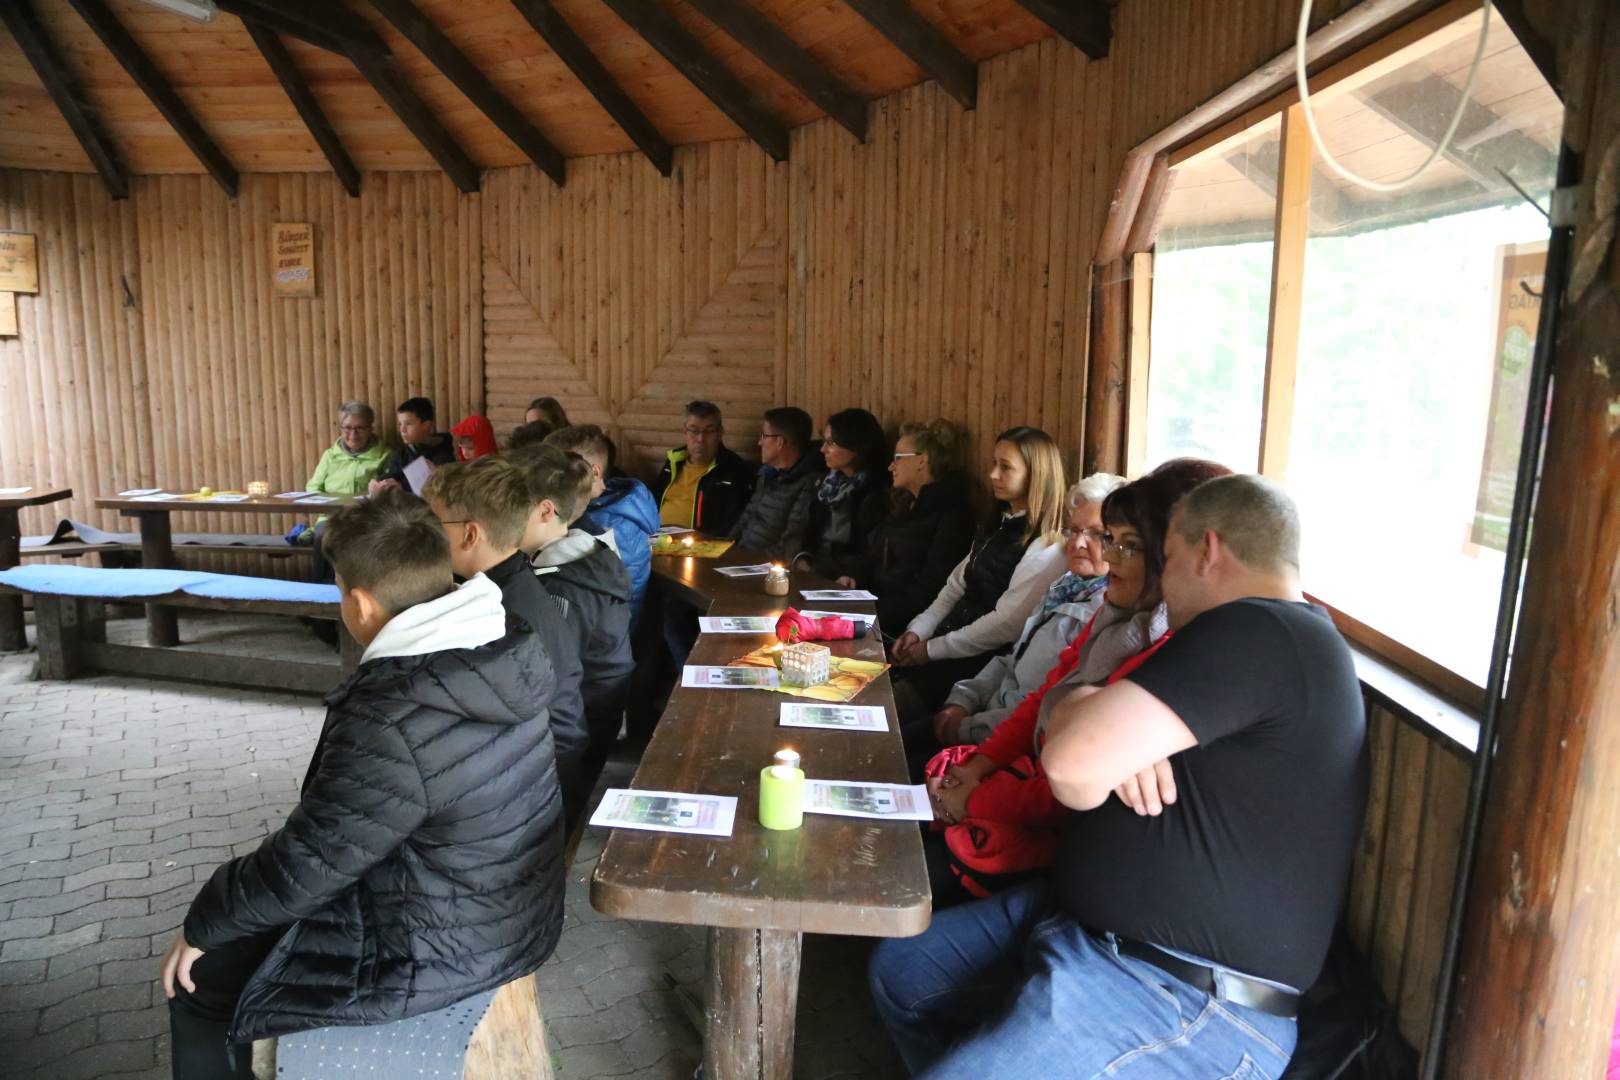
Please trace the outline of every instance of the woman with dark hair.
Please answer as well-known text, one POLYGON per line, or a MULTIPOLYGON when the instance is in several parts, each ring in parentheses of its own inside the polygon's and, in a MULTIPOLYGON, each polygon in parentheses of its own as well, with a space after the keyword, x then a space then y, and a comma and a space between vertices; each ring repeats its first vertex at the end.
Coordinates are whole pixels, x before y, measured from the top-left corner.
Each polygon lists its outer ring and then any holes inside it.
POLYGON ((953 747, 928 764, 937 823, 944 828, 944 843, 927 845, 936 906, 942 898, 983 895, 1050 864, 1064 810, 1052 796, 1039 760, 1051 707, 1078 688, 1111 683, 1135 669, 1171 635, 1160 586, 1164 563, 1164 541, 1175 504, 1198 485, 1231 471, 1215 462, 1182 457, 1163 464, 1151 473, 1110 493, 1103 502, 1103 521, 1109 535, 1102 551, 1108 568, 1104 603, 1049 672, 1042 686, 1031 694, 977 747, 953 747))
POLYGON ((880 627, 890 630, 906 626, 934 600, 973 542, 976 522, 966 480, 961 471, 965 433, 946 419, 906 424, 900 427, 889 469, 891 480, 888 511, 866 540, 864 554, 836 579, 843 588, 865 588, 879 596, 876 604, 880 627))
POLYGON ((821 453, 827 469, 811 502, 809 523, 805 535, 805 550, 794 557, 795 567, 829 578, 847 577, 865 554, 868 538, 887 512, 889 495, 887 468, 892 457, 880 422, 865 409, 851 408, 832 414, 823 430, 821 453))

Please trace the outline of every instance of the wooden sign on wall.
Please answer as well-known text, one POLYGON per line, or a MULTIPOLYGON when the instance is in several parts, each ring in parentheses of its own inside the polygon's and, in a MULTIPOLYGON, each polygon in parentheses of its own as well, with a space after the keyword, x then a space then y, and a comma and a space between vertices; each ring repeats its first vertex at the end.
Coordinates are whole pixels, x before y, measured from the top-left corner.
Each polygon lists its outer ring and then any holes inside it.
POLYGON ((272 226, 272 251, 275 294, 281 297, 312 297, 316 295, 315 260, 312 223, 277 223, 272 226))
POLYGON ((36 239, 33 234, 16 232, 0 232, 0 292, 37 294, 38 290, 38 277, 36 239))

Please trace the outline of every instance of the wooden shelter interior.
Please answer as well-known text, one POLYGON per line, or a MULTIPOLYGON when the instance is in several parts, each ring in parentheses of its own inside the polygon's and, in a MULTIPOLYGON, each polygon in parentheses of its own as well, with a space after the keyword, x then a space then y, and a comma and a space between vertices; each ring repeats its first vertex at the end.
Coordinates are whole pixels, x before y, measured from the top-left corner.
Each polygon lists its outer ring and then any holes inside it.
MULTIPOLYGON (((707 396, 726 410, 728 443, 751 455, 764 408, 792 402, 818 417, 858 404, 892 424, 944 415, 964 424, 982 458, 995 431, 1024 422, 1053 433, 1071 470, 1126 467, 1126 304, 1131 256, 1150 251, 1153 226, 1213 244, 1271 235, 1277 221, 1278 124, 1267 102, 1290 93, 1296 0, 748 0, 299 0, 222 0, 211 23, 191 22, 141 0, 0 0, 11 33, 0 33, 0 228, 38 237, 40 292, 17 297, 19 333, 0 339, 0 455, 6 474, 75 489, 72 502, 25 512, 23 533, 47 531, 58 515, 119 529, 93 497, 135 486, 296 487, 332 437, 337 403, 359 397, 380 408, 424 393, 447 419, 483 412, 507 432, 535 395, 556 395, 575 421, 603 424, 630 472, 647 477, 677 438, 685 401, 707 396), (312 222, 318 293, 307 300, 275 297, 268 268, 272 224, 312 222), (87 121, 76 133, 16 32, 26 12, 87 121), (1154 222, 1133 224, 1129 175, 1163 152, 1154 222), (1262 92, 1218 98, 1264 68, 1262 92), (106 23, 123 30, 119 57, 109 47, 106 23)), ((1419 1049, 1432 1028, 1484 691, 1427 677, 1369 636, 1366 646, 1373 794, 1347 900, 1346 924, 1419 1049)), ((1316 72, 1427 17, 1435 27, 1315 97, 1323 134, 1349 168, 1376 179, 1403 176, 1431 152, 1438 132, 1399 103, 1413 81, 1457 99, 1474 51, 1479 5, 1413 0, 1317 0, 1310 26, 1319 35, 1355 23, 1311 61, 1316 72)), ((1423 195, 1493 206, 1522 198, 1494 172, 1492 150, 1558 161, 1568 93, 1601 93, 1564 70, 1595 53, 1611 79, 1620 59, 1559 21, 1572 11, 1601 28, 1600 3, 1502 3, 1486 45, 1490 64, 1449 154, 1423 177, 1423 195), (1505 137, 1490 108, 1510 101, 1520 122, 1505 137)), ((1564 1063, 1592 1063, 1614 1013, 1616 950, 1605 939, 1579 1002, 1521 1007, 1562 1032, 1564 1063)), ((1313 229, 1368 228, 1374 196, 1318 167, 1312 183, 1313 229)), ((1532 985, 1576 972, 1566 953, 1527 961, 1532 985)), ((1617 899, 1612 855, 1586 900, 1617 899)), ((194 526, 212 532, 244 527, 222 514, 194 526)), ((1483 951, 1466 953, 1463 977, 1481 976, 1483 951)), ((1613 782, 1596 820, 1616 822, 1613 782)), ((1454 1040, 1479 1031, 1459 1012, 1454 1040)))

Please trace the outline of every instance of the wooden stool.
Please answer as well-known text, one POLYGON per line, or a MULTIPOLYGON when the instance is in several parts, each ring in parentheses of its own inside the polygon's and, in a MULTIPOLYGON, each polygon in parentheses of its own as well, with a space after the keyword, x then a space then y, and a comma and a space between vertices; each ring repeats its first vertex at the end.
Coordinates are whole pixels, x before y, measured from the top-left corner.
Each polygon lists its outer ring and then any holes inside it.
POLYGON ((554 1075, 544 1033, 543 1019, 539 1009, 535 974, 530 974, 500 987, 473 1036, 467 1051, 464 1080, 552 1080, 554 1075))

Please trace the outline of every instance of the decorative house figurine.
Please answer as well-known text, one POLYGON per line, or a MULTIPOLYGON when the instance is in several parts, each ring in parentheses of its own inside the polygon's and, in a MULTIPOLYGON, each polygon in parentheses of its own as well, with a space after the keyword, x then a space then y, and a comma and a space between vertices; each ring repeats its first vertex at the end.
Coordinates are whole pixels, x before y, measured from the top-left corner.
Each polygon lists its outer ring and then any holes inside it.
POLYGON ((804 687, 822 685, 828 681, 830 670, 830 650, 824 646, 808 642, 801 642, 782 648, 780 656, 781 681, 788 685, 804 687))

